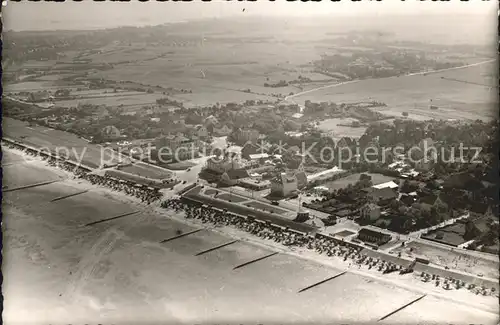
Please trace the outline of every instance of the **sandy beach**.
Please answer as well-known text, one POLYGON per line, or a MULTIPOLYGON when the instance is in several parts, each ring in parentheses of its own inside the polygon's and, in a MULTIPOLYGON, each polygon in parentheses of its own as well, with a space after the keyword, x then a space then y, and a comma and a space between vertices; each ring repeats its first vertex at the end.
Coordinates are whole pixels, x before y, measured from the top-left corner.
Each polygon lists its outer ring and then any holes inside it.
POLYGON ((425 298, 382 321, 383 323, 434 324, 450 323, 457 324, 496 324, 498 320, 498 302, 496 297, 477 296, 464 289, 447 291, 422 282, 413 274, 402 276, 396 274, 382 275, 374 271, 350 266, 339 258, 322 256, 307 250, 292 250, 273 242, 261 240, 232 228, 206 229, 184 237, 164 243, 159 242, 178 233, 206 227, 158 205, 146 206, 134 198, 75 179, 70 173, 46 166, 43 161, 21 162, 21 152, 3 148, 9 158, 4 161, 4 185, 13 188, 51 180, 58 181, 50 184, 4 193, 4 262, 2 271, 4 276, 4 320, 6 324, 131 323, 229 323, 312 322, 316 323, 339 322, 375 322, 425 293, 425 298), (341 276, 305 292, 297 293, 301 289, 345 271, 349 271, 341 276), (250 265, 234 270, 235 266, 274 252, 279 254, 250 265), (239 242, 199 256, 195 254, 235 239, 239 242), (84 226, 91 222, 137 211, 126 217, 90 226, 84 226), (51 202, 56 198, 83 191, 88 192, 51 202))

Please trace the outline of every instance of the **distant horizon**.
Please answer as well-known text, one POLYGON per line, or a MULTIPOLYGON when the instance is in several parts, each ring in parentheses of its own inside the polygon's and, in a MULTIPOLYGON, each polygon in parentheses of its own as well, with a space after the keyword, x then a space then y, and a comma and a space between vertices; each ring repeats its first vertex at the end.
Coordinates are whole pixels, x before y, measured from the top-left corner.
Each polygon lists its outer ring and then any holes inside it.
MULTIPOLYGON (((3 17, 4 30, 18 32, 95 30, 125 27, 142 27, 217 19, 252 18, 270 19, 277 18, 300 18, 304 19, 326 17, 345 18, 354 17, 367 17, 412 16, 416 17, 427 16, 447 16, 452 19, 462 17, 497 17, 498 9, 495 5, 496 1, 466 2, 395 2, 361 2, 363 3, 325 1, 318 3, 288 2, 281 1, 271 2, 263 0, 259 2, 229 2, 215 1, 207 3, 197 2, 184 3, 176 2, 132 2, 128 3, 110 2, 99 3, 87 1, 58 3, 36 2, 9 2, 7 6, 3 8, 3 17)), ((484 23, 484 18, 479 19, 484 23)), ((496 27, 496 18, 494 23, 496 27)))

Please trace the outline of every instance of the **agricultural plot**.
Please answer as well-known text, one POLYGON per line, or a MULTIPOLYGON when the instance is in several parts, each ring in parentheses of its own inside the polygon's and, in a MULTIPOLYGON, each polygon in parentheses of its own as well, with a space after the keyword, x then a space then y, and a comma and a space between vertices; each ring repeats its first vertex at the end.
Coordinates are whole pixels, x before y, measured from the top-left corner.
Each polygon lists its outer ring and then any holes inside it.
POLYGON ((75 107, 84 104, 103 105, 115 107, 122 105, 126 107, 128 106, 147 105, 156 105, 156 99, 159 99, 165 97, 164 95, 156 93, 151 94, 143 93, 135 93, 130 94, 123 94, 104 96, 96 96, 93 98, 88 98, 90 97, 79 99, 58 101, 57 104, 58 106, 69 107, 75 107))
POLYGON ((118 65, 113 69, 96 73, 92 76, 115 80, 133 80, 141 83, 166 87, 182 88, 192 90, 193 94, 182 94, 181 97, 195 105, 208 105, 218 102, 243 101, 249 99, 271 99, 275 97, 268 97, 273 93, 287 95, 291 92, 299 92, 298 88, 294 86, 279 88, 264 87, 264 83, 273 83, 283 80, 289 81, 297 79, 301 74, 305 77, 323 80, 329 78, 324 76, 315 74, 310 76, 297 69, 297 65, 303 63, 308 57, 311 61, 316 58, 316 52, 309 47, 282 43, 274 44, 266 41, 248 44, 238 44, 237 51, 233 44, 223 43, 214 40, 205 42, 197 51, 190 47, 177 47, 173 46, 155 47, 153 52, 166 54, 154 60, 140 61, 129 64, 118 65), (240 90, 250 89, 253 94, 245 93, 240 90), (286 58, 275 53, 286 53, 286 58))
POLYGON ((489 71, 495 67, 493 63, 486 64, 460 69, 446 71, 424 75, 415 75, 378 79, 369 79, 330 87, 295 97, 296 102, 305 102, 305 100, 320 101, 331 101, 339 103, 345 102, 374 100, 386 103, 388 106, 375 109, 383 113, 386 112, 390 114, 399 115, 406 111, 413 115, 419 115, 427 118, 460 119, 475 119, 495 116, 494 109, 498 103, 496 96, 496 83, 489 75, 489 71), (429 110, 430 99, 440 107, 436 110, 429 110), (463 80, 470 83, 455 81, 449 79, 463 80))
POLYGON ((3 91, 7 93, 21 92, 26 91, 32 91, 55 90, 61 87, 54 85, 53 81, 25 81, 27 82, 11 83, 4 84, 4 88, 3 91))

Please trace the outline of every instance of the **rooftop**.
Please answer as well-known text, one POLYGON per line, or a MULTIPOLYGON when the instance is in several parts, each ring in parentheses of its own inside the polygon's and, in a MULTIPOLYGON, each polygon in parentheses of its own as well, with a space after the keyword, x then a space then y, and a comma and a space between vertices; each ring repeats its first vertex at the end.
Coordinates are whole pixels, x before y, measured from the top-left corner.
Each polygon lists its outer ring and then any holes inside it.
POLYGON ((249 176, 249 175, 246 169, 232 169, 228 171, 227 170, 227 175, 228 175, 230 179, 237 179, 248 178, 249 176))
POLYGON ((399 185, 392 181, 388 181, 390 182, 387 182, 372 186, 372 187, 376 189, 391 188, 398 188, 399 186, 399 185))

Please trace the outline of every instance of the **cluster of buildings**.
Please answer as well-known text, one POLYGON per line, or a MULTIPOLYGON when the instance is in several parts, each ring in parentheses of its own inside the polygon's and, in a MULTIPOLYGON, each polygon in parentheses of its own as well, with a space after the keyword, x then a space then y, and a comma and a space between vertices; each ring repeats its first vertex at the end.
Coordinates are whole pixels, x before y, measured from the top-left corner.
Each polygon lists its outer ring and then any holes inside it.
POLYGON ((240 186, 253 191, 260 191, 269 190, 271 195, 278 198, 283 198, 297 195, 299 190, 303 188, 307 185, 307 176, 303 169, 293 170, 276 169, 276 165, 280 162, 280 158, 273 155, 265 154, 240 154, 228 152, 226 154, 208 159, 200 177, 225 186, 240 186), (246 158, 241 157, 246 155, 246 158))

